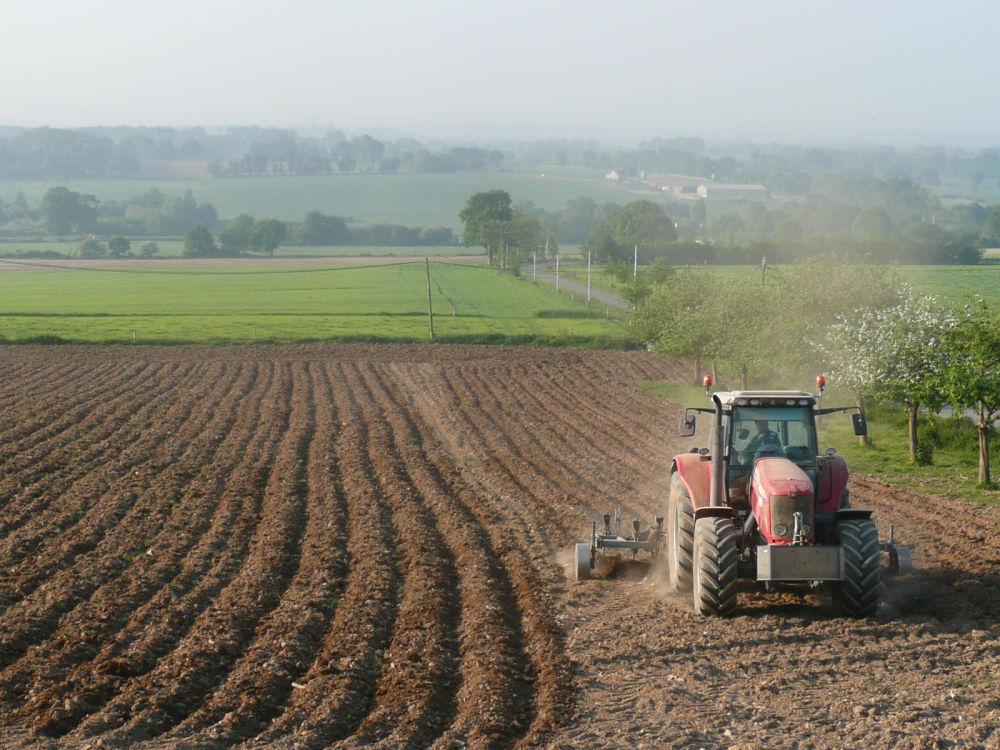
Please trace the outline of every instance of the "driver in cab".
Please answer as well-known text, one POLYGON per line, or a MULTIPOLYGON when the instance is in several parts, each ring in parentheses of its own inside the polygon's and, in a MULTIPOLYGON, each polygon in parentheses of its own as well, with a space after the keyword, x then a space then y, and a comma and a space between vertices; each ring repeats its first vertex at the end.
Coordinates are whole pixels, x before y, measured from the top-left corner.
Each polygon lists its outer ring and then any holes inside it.
POLYGON ((778 434, 769 428, 769 424, 767 420, 755 420, 757 433, 745 447, 744 453, 750 457, 759 452, 772 452, 781 451, 782 447, 778 434))

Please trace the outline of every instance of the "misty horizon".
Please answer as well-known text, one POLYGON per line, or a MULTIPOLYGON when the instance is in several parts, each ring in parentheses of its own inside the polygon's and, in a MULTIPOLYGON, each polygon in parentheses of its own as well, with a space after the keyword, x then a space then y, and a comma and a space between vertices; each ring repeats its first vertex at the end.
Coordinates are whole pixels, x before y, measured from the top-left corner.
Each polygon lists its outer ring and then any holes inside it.
POLYGON ((988 56, 1000 10, 979 0, 943 12, 938 5, 892 2, 870 7, 857 1, 820 8, 787 2, 725 8, 677 6, 640 2, 613 8, 594 3, 547 2, 524 14, 497 3, 404 3, 385 10, 368 6, 332 7, 310 0, 252 10, 234 3, 157 2, 129 8, 103 0, 86 4, 13 5, 0 16, 0 67, 18 73, 5 81, 0 122, 24 127, 255 125, 314 131, 333 127, 348 131, 469 140, 579 138, 626 143, 657 137, 693 136, 716 142, 972 147, 997 145, 1000 124, 994 60, 988 56))

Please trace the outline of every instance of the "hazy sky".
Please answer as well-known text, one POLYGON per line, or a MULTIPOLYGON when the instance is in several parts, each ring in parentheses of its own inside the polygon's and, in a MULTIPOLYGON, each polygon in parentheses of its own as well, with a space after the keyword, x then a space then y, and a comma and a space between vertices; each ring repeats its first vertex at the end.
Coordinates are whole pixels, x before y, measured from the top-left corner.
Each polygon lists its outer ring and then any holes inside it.
POLYGON ((504 0, 373 2, 222 0, 0 0, 0 124, 64 126, 102 124, 235 124, 392 129, 420 136, 589 136, 626 139, 678 135, 794 141, 870 141, 904 143, 1000 144, 1000 53, 996 45, 1000 8, 999 2, 836 1, 644 2, 523 2, 504 0))

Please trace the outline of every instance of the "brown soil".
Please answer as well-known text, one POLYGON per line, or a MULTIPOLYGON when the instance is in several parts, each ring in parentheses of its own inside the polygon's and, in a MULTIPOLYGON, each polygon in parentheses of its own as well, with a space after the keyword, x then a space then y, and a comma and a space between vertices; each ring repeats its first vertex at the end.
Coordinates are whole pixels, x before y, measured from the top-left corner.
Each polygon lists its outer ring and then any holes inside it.
POLYGON ((686 378, 689 368, 646 354, 509 347, 360 346, 239 348, 0 348, 0 747, 13 748, 706 747, 945 747, 1000 748, 1000 510, 912 494, 867 477, 853 478, 855 504, 873 507, 882 530, 896 523, 898 539, 914 548, 918 571, 891 584, 885 605, 866 622, 842 618, 825 597, 743 591, 735 618, 701 619, 646 566, 618 565, 611 578, 575 583, 568 576, 571 543, 587 534, 591 518, 617 506, 648 521, 662 510, 671 454, 689 447, 672 436, 677 410, 634 387, 637 380, 686 378))

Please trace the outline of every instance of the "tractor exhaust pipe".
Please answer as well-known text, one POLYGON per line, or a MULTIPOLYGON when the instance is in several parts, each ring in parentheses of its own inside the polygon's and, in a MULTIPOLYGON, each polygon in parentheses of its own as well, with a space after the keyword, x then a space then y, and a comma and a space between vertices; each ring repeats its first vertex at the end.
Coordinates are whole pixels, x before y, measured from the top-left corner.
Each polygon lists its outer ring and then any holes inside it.
POLYGON ((712 396, 715 407, 712 438, 713 438, 712 453, 712 468, 710 486, 710 506, 718 507, 723 505, 724 483, 724 463, 723 456, 725 445, 725 437, 722 422, 722 405, 717 395, 712 396))

